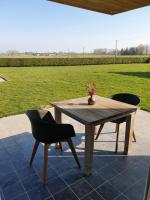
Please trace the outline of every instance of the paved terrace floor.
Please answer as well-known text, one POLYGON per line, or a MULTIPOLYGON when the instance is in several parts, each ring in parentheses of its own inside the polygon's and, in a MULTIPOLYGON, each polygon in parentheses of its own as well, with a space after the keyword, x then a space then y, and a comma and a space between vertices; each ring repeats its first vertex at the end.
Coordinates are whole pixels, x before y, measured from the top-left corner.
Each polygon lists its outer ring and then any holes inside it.
MULTIPOLYGON (((138 111, 136 118, 136 122, 135 126, 137 141, 136 143, 132 143, 132 151, 129 156, 125 156, 121 155, 123 150, 124 132, 124 125, 121 126, 121 131, 118 154, 114 154, 115 144, 115 125, 111 123, 106 124, 98 141, 95 142, 94 158, 93 163, 93 175, 88 177, 84 177, 82 171, 78 169, 70 151, 65 143, 63 145, 64 152, 62 153, 58 150, 56 150, 53 144, 49 152, 48 182, 46 187, 42 187, 41 180, 43 163, 43 145, 40 146, 31 169, 28 164, 34 142, 31 133, 29 121, 24 114, 8 117, 0 119, 0 199, 5 200, 77 200, 81 199, 86 200, 142 200, 143 196, 148 167, 150 164, 150 113, 143 111, 138 111)), ((82 166, 83 166, 84 146, 84 126, 73 120, 63 115, 63 122, 73 124, 77 133, 77 137, 73 139, 82 166)))

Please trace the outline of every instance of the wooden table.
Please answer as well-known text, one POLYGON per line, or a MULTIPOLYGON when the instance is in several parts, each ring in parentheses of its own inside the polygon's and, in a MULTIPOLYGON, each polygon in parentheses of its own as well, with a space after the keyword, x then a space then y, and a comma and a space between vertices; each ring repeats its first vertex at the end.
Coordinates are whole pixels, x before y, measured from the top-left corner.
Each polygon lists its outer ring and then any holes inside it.
POLYGON ((96 102, 95 105, 88 105, 87 103, 88 97, 84 97, 75 99, 68 100, 60 102, 55 102, 51 104, 54 106, 55 114, 55 119, 57 123, 61 123, 62 121, 61 117, 61 113, 63 113, 76 120, 85 125, 85 154, 84 169, 84 173, 89 176, 92 172, 93 149, 94 145, 94 140, 95 126, 99 125, 103 123, 107 122, 120 118, 125 117, 127 118, 126 123, 125 141, 124 148, 124 154, 128 155, 128 152, 131 140, 131 137, 133 129, 134 118, 137 107, 132 105, 120 102, 107 98, 102 97, 95 95, 96 102))

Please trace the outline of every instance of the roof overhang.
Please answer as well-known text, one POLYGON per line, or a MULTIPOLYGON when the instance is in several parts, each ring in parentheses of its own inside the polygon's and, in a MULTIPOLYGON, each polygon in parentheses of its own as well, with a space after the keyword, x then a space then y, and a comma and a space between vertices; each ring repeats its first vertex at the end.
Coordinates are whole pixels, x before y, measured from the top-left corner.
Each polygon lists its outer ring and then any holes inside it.
POLYGON ((112 15, 120 13, 127 11, 129 11, 133 9, 136 9, 142 7, 149 6, 150 4, 150 0, 48 0, 51 1, 68 5, 72 6, 86 9, 94 11, 101 12, 107 14, 112 15))

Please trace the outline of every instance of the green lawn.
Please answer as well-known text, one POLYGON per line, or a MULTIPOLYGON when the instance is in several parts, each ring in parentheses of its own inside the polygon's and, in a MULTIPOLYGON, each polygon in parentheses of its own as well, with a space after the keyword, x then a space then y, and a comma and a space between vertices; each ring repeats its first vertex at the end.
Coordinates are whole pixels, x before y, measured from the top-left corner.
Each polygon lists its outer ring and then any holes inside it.
POLYGON ((0 67, 0 74, 9 80, 5 82, 0 82, 0 117, 20 113, 22 113, 28 109, 44 107, 50 103, 50 102, 79 97, 87 95, 85 84, 88 82, 95 82, 97 85, 97 94, 104 96, 109 96, 115 93, 124 92, 128 92, 136 94, 141 97, 141 108, 150 111, 150 64, 131 64, 127 65, 110 65, 88 66, 55 67, 20 67, 16 68, 14 67, 6 68, 0 67))

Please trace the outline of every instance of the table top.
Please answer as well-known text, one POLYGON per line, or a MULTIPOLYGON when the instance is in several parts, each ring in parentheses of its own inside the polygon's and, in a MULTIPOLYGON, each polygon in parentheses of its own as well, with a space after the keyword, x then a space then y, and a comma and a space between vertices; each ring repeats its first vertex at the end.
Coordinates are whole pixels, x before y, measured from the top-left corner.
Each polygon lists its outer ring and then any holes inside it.
POLYGON ((109 98, 102 97, 95 95, 96 103, 93 105, 88 105, 88 98, 90 97, 83 97, 75 99, 67 100, 59 102, 54 102, 51 104, 61 112, 66 114, 67 115, 83 124, 87 124, 96 125, 120 118, 128 115, 133 112, 137 111, 137 107, 132 105, 113 100, 109 98))

